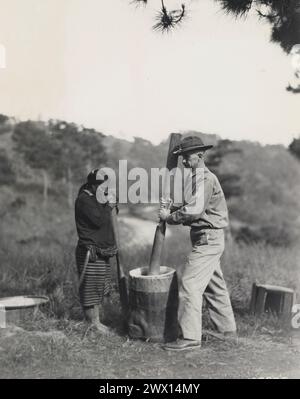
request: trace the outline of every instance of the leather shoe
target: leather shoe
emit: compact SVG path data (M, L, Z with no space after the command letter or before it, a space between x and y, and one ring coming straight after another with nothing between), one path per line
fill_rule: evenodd
M171 342L164 345L164 349L166 350L175 351L180 351L190 349L200 348L201 346L201 341L188 339L178 339L174 342Z

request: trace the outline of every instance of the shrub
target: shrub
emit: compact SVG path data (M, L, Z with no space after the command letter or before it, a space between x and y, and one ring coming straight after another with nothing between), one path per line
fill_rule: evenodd
M0 185L9 185L15 183L16 179L16 176L12 166L12 162L11 161L8 157L5 150L0 150Z

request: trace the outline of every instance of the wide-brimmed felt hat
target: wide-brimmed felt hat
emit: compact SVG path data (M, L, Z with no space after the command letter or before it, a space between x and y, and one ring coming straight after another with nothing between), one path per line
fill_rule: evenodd
M180 155L186 152L193 151L195 150L195 152L199 150L200 151L207 150L213 147L213 145L205 145L200 137L196 136L188 136L184 138L183 138L181 142L175 149L172 154Z

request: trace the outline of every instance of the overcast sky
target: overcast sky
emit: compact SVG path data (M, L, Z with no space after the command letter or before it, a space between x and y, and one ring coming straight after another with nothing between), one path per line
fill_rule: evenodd
M151 30L155 8L159 8L160 1L152 0L153 7L137 8L125 0L0 0L0 42L6 47L6 69L0 69L0 113L23 118L59 118L98 129L104 133L126 138L140 136L158 143L170 133L186 129L219 134L224 138L253 140L263 143L278 143L289 144L293 137L300 134L299 110L300 106L300 95L293 95L284 90L292 75L290 60L278 46L269 42L270 28L253 16L245 20L236 20L223 14L213 0L186 1L191 11L183 27L170 34L161 35ZM166 0L166 4L179 6L181 1Z

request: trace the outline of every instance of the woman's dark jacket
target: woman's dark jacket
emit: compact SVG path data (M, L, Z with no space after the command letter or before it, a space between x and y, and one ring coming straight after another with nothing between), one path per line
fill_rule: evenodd
M107 204L102 204L97 201L96 196L84 190L78 196L75 202L75 219L78 236L78 245L88 246L92 245L102 249L114 247L116 246L111 217L111 207Z

